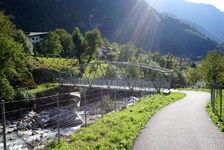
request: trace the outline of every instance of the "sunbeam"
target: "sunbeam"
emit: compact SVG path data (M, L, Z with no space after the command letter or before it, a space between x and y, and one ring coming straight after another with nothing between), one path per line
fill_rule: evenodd
M145 44L147 43L149 49L150 49L156 44L151 42L156 40L153 39L157 38L158 27L160 19L159 18L156 11L150 7L149 6L145 1L141 0L139 0L133 8L128 16L127 16L121 21L117 30L114 35L115 39L119 41L120 42L133 42L137 43L137 46L140 47ZM125 41L120 39L124 39L125 36Z

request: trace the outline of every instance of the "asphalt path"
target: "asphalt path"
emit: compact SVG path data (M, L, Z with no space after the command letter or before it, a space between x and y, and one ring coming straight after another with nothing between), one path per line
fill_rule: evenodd
M186 97L180 100L165 107L155 114L149 121L136 140L132 149L133 150L224 150L224 135L212 122L206 111L206 106L211 97L209 93L192 91L181 91L186 93Z

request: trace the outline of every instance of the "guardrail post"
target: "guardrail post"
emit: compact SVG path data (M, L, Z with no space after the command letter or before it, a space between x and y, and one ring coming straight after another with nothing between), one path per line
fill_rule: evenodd
M2 134L3 132L3 140L4 150L8 149L7 148L6 145L7 147L6 142L6 133L5 120L5 103L3 99L2 101L2 119L3 129Z
M57 109L58 111L57 116L58 122L57 126L58 130L58 144L60 144L60 115L59 106L60 108L59 101L59 95L57 92Z

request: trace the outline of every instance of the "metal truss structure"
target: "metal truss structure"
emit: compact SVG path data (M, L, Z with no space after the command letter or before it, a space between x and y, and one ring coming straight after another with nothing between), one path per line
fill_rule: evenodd
M93 63L76 65L68 69L62 69L59 74L60 81L61 85L68 86L84 87L101 88L105 88L125 90L142 91L152 91L161 92L161 90L168 89L170 88L173 70L168 69L156 66L151 66L147 64L138 63L130 62L95 62Z

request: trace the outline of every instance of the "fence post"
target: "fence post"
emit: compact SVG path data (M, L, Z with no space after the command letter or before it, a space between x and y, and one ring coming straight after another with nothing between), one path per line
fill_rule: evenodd
M143 93L144 96L142 97L146 98L146 93L148 85L149 84L147 80L145 84L144 82L144 93L143 91L144 95ZM150 86L151 86L151 85L150 84ZM149 89L148 88L148 90L149 90Z
M85 117L85 126L87 126L87 112L86 99L86 89L84 92L84 101L85 109L84 113Z
M220 88L220 118L218 119L222 120L222 85Z
M115 99L115 113L117 110L117 102L116 98L117 100L116 93L116 87L115 90L115 94L114 92L115 97L114 95Z
M58 127L58 144L60 144L60 115L59 106L60 108L59 101L59 96L57 92L57 106L58 112L57 116L58 122L57 129Z
M101 87L101 98L100 96L101 104L101 112L102 118L104 116L104 112L103 99L103 89Z
M134 92L132 88L132 94L131 94L133 97L133 105L137 104L136 103L134 96Z
M126 89L126 85L125 87L125 108L127 108L127 96Z
M3 130L3 138L4 150L8 149L6 147L6 133L5 120L5 103L3 99L2 101L2 116Z
M211 91L211 106L213 110L213 85L211 83L210 93Z
M215 107L214 109L215 105L215 87L216 86L212 85L212 111L214 114L215 111Z

